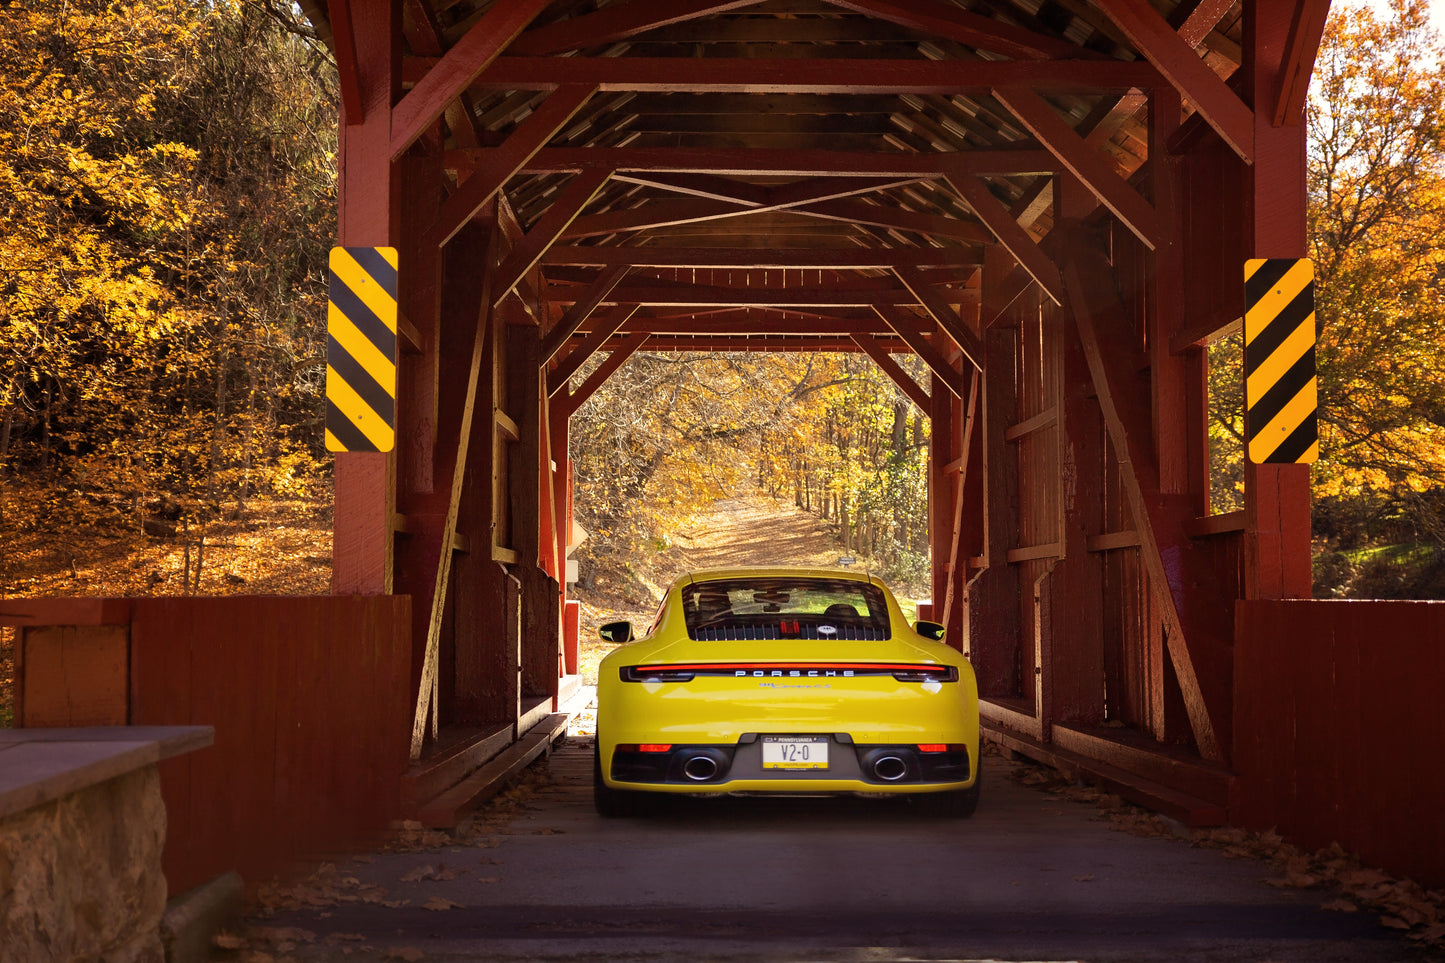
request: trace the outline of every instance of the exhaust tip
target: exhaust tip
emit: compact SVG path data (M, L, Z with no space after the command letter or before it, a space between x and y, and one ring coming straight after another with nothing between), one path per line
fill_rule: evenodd
M881 756L873 762L872 767L873 774L877 779L887 782L893 782L903 779L908 773L908 765L902 758L893 755Z
M683 774L690 780L697 782L704 782L710 780L716 776L719 768L715 760L705 755L697 755L687 760L683 767Z

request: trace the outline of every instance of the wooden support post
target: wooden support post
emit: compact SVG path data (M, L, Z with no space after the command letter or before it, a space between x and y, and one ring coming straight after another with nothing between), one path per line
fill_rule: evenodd
M980 692L984 697L1016 699L1022 695L1020 648L1019 591L1017 575L1007 563L1007 552L1017 531L1017 499L1018 471L1016 454L1005 433L1016 414L1016 326L1002 320L985 332L986 358L982 404L980 473L983 481L984 567L968 584L966 593L968 650L979 680Z
M1273 127L1270 108L1280 88L1296 6L1295 0L1255 0L1245 5L1245 63L1248 97L1257 108L1253 117L1257 160L1248 172L1247 257L1303 257L1307 252L1305 212L1306 193L1305 130L1301 124ZM1308 598L1312 596L1310 486L1308 465L1257 465L1246 463L1245 597L1249 598Z
M521 584L522 652L522 686L524 696L550 696L555 701L558 693L561 617L559 582L542 569L538 534L542 529L543 503L538 471L545 442L542 403L545 393L540 364L540 331L536 326L520 325L506 328L507 408L517 423L519 437L509 459L507 484L513 545L517 558L511 572Z
M394 67L399 64L399 6L387 0L351 0L349 7L355 58L342 81L343 90L352 89L360 106L361 118L343 116L339 137L338 190L338 243L342 246L392 246L397 243L400 214L398 169L392 165L389 145L392 107L400 91L400 78ZM392 590L393 568L391 523L394 510L395 458L391 453L337 453L334 473L333 594L389 594Z

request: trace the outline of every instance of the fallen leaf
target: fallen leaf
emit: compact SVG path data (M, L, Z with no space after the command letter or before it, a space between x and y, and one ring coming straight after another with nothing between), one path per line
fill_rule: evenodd
M422 904L425 909L436 911L440 911L461 908L461 904L445 898L439 897L433 897Z
M1388 928L1404 930L1410 929L1410 924L1404 920L1394 916L1381 916L1380 921L1381 925Z
M1092 874L1082 874L1072 877L1073 880L1077 882L1092 882L1097 878Z
M384 958L390 960L401 960L407 963L416 963L424 958L424 953L419 949L408 947L390 948L385 951Z
M427 865L422 865L417 867L400 877L400 882L415 882L430 878L433 871L432 867Z
M1354 903L1344 899L1337 899L1330 902L1323 904L1321 908L1327 911L1347 913L1353 913L1358 911L1359 907Z
M233 950L243 949L246 945L246 940L239 935L223 932L217 934L212 939L213 945L220 949Z

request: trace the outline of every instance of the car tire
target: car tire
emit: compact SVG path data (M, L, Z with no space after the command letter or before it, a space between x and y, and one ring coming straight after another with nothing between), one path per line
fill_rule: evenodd
M594 776L593 793L594 807L597 813L604 818L634 818L648 815L654 810L654 801L648 793L616 789L606 785L602 774L599 745L594 750Z
M920 794L914 797L914 801L920 812L932 817L950 819L965 819L971 817L976 811L980 798L981 778L977 778L971 787L966 789L932 793Z

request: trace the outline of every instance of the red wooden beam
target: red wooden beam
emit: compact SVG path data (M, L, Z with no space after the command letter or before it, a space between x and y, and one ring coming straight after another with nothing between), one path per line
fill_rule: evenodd
M620 305L604 318L594 320L589 335L566 355L547 375L547 390L549 396L553 396L566 387L570 379L581 367L613 334L617 332L638 309L638 305Z
M694 197L752 207L760 207L768 203L768 189L764 186L746 183L730 178L707 174L687 174L648 172L616 173L613 178L619 182L636 184Z
M1158 247L1162 240L1158 215L1152 206L1142 198L1134 188L1117 173L1111 161L1103 154L1091 148L1057 113L1042 97L1025 87L997 89L994 97L1012 112L1025 128L1058 158L1062 165L1073 174L1132 232L1152 250Z
M590 86L563 87L554 92L527 118L518 125L501 146L477 152L478 167L443 204L435 222L426 233L424 243L441 247L490 200L506 183L585 103L594 90Z
M919 303L959 347L967 361L977 370L982 370L985 354L982 339L969 329L957 312L953 311L952 307L915 267L899 267L893 272Z
M891 205L887 206L846 199L819 203L790 209L795 212L818 218L841 221L847 223L910 231L930 235L955 238L981 244L992 239L990 234L973 223L948 216L917 212Z
M792 268L838 270L890 269L898 266L933 267L975 266L983 262L978 247L934 248L759 248L659 247L579 246L558 244L549 249L540 261L544 265L629 265L643 267L731 268L736 267L779 269Z
M1277 127L1300 125L1303 116L1310 79L1330 9L1330 0L1300 0L1295 5L1283 63L1280 70L1279 92L1272 113L1272 124Z
M527 272L534 266L546 249L560 237L572 221L600 190L610 176L610 171L591 169L580 173L563 189L542 217L512 249L497 271L497 284L493 289L494 303L507 296Z
M962 579L958 577L967 563L961 552L963 541L965 498L964 494L969 475L970 461L974 446L973 442L983 378L983 365L978 365L972 373L968 398L964 405L964 421L961 434L961 456L955 481L953 519L949 554L947 563L949 575L942 616L938 621L945 626L950 625L957 593L961 590Z
M1009 176L1054 173L1061 165L1048 151L1036 148L981 150L954 153L894 151L888 152L765 149L757 148L592 147L572 148L556 147L539 150L518 172L527 174L573 172L594 167L623 171L692 172L737 175L808 177L822 176L933 177L948 173ZM481 150L448 151L446 164L451 169L474 166Z
M334 55L337 63L339 93L343 123L347 125L359 124L364 120L354 31L349 0L327 0L328 13L333 35Z
M851 59L813 58L802 59L589 57L502 57L493 61L474 82L477 88L496 90L546 90L573 83L596 84L601 90L673 93L798 93L863 95L910 93L947 95L967 93L986 94L995 87L1028 84L1038 89L1096 95L1100 89L1151 88L1165 82L1160 70L1143 61L1088 59L1031 61ZM410 58L405 65L409 73L426 62L425 58ZM1178 39L1160 18L1159 22L1177 43Z
M511 0L492 6L447 53L438 60L393 109L391 147L393 160L401 155L424 131L441 117L450 103L456 100L518 34L549 4L551 0Z
M888 351L872 336L860 333L851 334L851 340L869 356L899 389L903 391L924 414L930 413L930 397L926 390L892 359Z
M947 390L957 397L962 397L964 392L962 376L935 345L925 337L920 319L904 309L892 306L877 305L873 308L887 324L929 368Z
M893 331L888 325L878 320L831 318L796 314L790 310L787 317L761 318L746 311L735 311L700 317L692 315L664 317L650 317L635 315L620 329L626 332L647 331L657 335L712 336L734 334L749 336L826 336L837 335L845 339L854 334L892 337Z
M1057 267L1026 231L980 179L974 176L949 176L949 181L998 240L1056 304L1063 304L1063 291Z
M649 31L699 18L755 5L760 0L729 0L725 3L714 0L633 0L633 2L613 4L597 12L572 17L527 31L512 44L511 51L519 55L537 56L601 46L630 38Z
M1200 59L1189 44L1179 36L1146 0L1097 0L1096 4L1119 28L1136 48L1180 93L1241 158L1252 163L1254 154L1253 113L1212 69Z
M1076 58L1088 54L1068 41L1044 36L985 16L938 3L921 0L827 0L833 5L925 33L962 43L968 46L1001 54L1012 59L1029 60L1048 58Z
M569 393L566 403L566 414L570 416L627 360L651 337L647 332L638 332L629 336L620 344L612 348L608 358L598 365L577 390Z
M578 219L563 236L570 239L604 236L788 210L796 214L826 220L896 229L975 242L990 240L991 236L976 224L947 216L910 211L893 205L869 204L845 198L812 203L770 205L761 207L741 206L732 202L688 197L655 200L631 209L610 211Z
M607 299L615 302L674 307L739 306L793 308L816 307L870 307L876 304L909 305L916 303L917 297L905 288L873 290L831 287L733 287L694 285L648 284L644 279L621 284ZM569 300L576 295L553 288L543 294L547 300Z
M1159 492L1149 399L1132 363L1133 343L1117 321L1126 316L1113 294L1113 270L1103 255L1075 248L1063 272L1070 306L1110 439L1121 466L1120 476L1140 541L1140 555L1154 589L1153 597L1165 625L1167 643L1198 750L1207 760L1224 761L1226 749L1219 737L1229 713L1227 673L1208 661L1196 662L1179 604L1186 594L1205 591L1198 585L1186 583L1202 574L1186 570L1183 519L1193 515L1186 496L1175 496L1169 505ZM1167 566L1160 546L1167 532L1173 537L1170 562Z
M546 367L569 337L573 335L630 270L629 266L617 266L603 270L542 340L539 350L539 364Z

